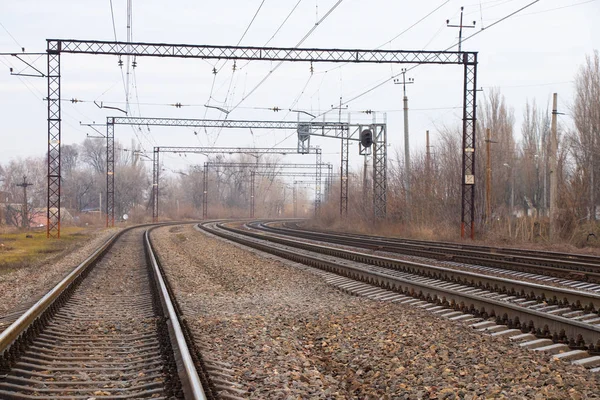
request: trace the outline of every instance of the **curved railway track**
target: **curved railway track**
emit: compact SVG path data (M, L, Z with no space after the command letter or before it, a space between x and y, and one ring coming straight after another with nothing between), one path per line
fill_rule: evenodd
M600 317L598 310L600 303L600 294L497 277L480 273L453 270L449 268L383 257L274 236L247 226L242 229L215 223L200 225L203 229L227 239L321 269L328 274L328 281L354 293L405 302L415 302L456 319L479 318L482 324L475 327L500 334L509 334L523 340L530 339L525 346L564 352L558 357L571 360L596 371L600 370Z
M195 346L188 346L189 336L177 313L177 304L171 298L169 290L153 251L148 232L143 228L134 228L125 231L108 241L32 307L19 317L0 334L0 399L86 399L107 397L116 399L133 398L188 398L197 399L214 398L214 390ZM14 315L5 320L14 319Z
M269 223L253 223L255 228L288 236L313 240L321 240L326 242L372 250L429 258L444 261L450 261L511 270L528 273L543 274L548 276L600 284L600 257L582 254L576 254L509 248L501 248L444 242L421 241L326 231L311 230L299 227L296 222L286 222L284 227L276 227Z

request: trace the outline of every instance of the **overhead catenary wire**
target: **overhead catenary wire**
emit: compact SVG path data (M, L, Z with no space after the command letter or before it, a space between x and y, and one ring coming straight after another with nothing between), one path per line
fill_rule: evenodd
M431 11L411 25L407 28L402 31L391 39L380 45L375 48L377 50L382 48L391 43L418 25L432 15L441 8L451 0L446 0L441 4L439 5ZM344 67L344 66L350 64L347 62L342 64L324 71L315 72L315 74L324 74Z
M285 61L280 61L263 77L261 81L242 98L233 108L229 110L231 112L236 109L240 105L258 89ZM344 0L338 0L319 21L318 20L315 24L305 35L293 48L296 48L302 44L320 25L335 10Z
M45 95L41 92L34 86L29 83L27 79L20 76L16 76L19 80L34 97L43 103L45 103ZM85 134L85 132L78 127L68 122L63 120L64 123L69 126L75 130ZM62 114L74 120L78 120L78 119L66 111L62 110ZM4 61L0 58L0 62L9 68L14 66Z
M275 37L287 22L291 16L297 8L302 1L303 0L298 0L297 2L292 9L287 15L283 21L276 30L273 34L263 45L263 47L265 47L269 45L269 44ZM247 61L244 65L239 68L240 70L246 67L252 61Z
M466 41L479 34L490 29L492 27L500 23L526 9L539 2L541 0L535 0L503 17L491 24L487 27L468 36L462 40L462 42ZM392 75L392 76L378 83L374 86L347 100L340 105L346 105L355 100L368 94L401 75L401 73ZM417 64L407 69L406 68L406 72L413 70L422 64ZM456 46L459 43L456 43L442 51L447 51ZM318 117L321 116L327 112L327 111L316 116Z
M115 20L114 15L114 11L113 4L112 0L109 0L110 4L111 16L112 20L113 32L114 33L115 41L117 41L117 34Z
M262 0L259 6L255 12L251 20L244 31L237 43L236 46L239 46L242 41L253 24L256 18L263 6L266 0ZM214 65L213 70L214 77L213 82L210 93L206 104L210 105L210 100L213 99L214 81L217 75L227 63L227 61L223 61L225 62L218 68ZM233 74L236 72L234 67ZM228 87L231 88L231 82ZM229 78L233 80L233 77Z

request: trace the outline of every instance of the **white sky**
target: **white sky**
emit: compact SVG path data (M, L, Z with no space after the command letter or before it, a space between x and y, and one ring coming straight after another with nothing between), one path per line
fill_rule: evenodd
M291 107L319 114L344 101L351 99L400 72L401 65L315 64L312 76L307 63L284 63L251 96L239 101L266 76L277 63L238 61L235 74L229 61L142 58L138 58L130 92L131 115L151 117L224 118L220 111L203 107L204 103L229 109L240 103L228 119L276 120L297 118L296 113L286 112ZM574 75L587 56L600 47L600 0L542 0L522 12L482 32L463 44L463 50L479 52L478 87L499 87L518 119L514 130L519 133L522 110L527 98L545 107L554 91L559 93L559 110L567 113L572 100ZM422 50L444 50L457 42L458 30L446 27L446 19L458 25L461 5L465 7L465 24L476 21L476 28L462 31L465 38L526 5L533 0L424 0L420 1L344 0L314 31L300 47ZM195 1L133 0L132 41L218 45L236 45L263 0ZM21 45L28 52L45 52L47 38L98 40L114 40L110 0L0 0L0 52L20 52ZM80 99L84 103L63 102L62 144L78 143L94 131L79 123L104 122L106 117L124 114L94 106L93 100L125 109L125 89L116 56L61 55L62 99ZM16 157L41 156L47 151L46 79L10 76L8 66L20 72L24 66L11 56L0 56L0 163L5 163ZM425 150L425 131L429 129L434 141L437 127L460 125L462 96L462 66L419 66L408 74L416 83L408 86L411 151ZM129 148L133 137L151 154L153 146L218 146L296 147L295 132L273 131L201 130L154 127L135 132L130 127L117 127L116 138ZM293 48L338 0L266 0L240 45L264 46L297 3L298 7L268 45ZM374 109L379 120L386 110L391 154L403 148L402 87L391 82L348 103L352 122L372 120L361 110ZM339 165L339 140L312 137L311 144L323 147L325 160ZM117 39L125 41L127 13L126 0L113 0ZM175 170L204 162L203 156L165 156L167 167ZM29 56L36 67L46 72L46 57ZM314 157L287 156L288 162L313 162ZM438 7L437 11L397 38L389 41ZM355 167L361 163L354 144L350 161ZM212 73L213 66L222 67L216 77ZM327 115L337 121L337 109ZM562 117L562 124L570 124L568 115ZM269 107L277 107L286 111L272 112ZM182 109L168 105L181 102Z

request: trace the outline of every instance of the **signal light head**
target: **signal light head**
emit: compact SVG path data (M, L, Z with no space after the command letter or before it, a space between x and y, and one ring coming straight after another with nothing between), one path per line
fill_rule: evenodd
M372 146L373 142L373 133L370 129L366 129L361 132L359 137L361 145L364 147L368 147Z

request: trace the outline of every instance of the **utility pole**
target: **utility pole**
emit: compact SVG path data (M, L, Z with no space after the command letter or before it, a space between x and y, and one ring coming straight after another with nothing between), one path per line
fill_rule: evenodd
M557 93L553 93L553 103L551 127L550 156L550 207L550 223L549 227L550 239L554 240L556 236L556 227L557 195L557 114L558 116L557 107Z
M293 214L294 218L297 218L297 183L298 182L294 181L293 188Z
M430 138L429 134L429 130L427 130L426 133L426 173L428 180L430 177L431 163Z
M250 218L254 218L255 214L255 171L250 171L251 183L250 182L251 188L250 194L251 200Z
M447 26L448 27L459 28L459 34L458 51L461 52L462 36L462 29L465 28L475 28L476 22L474 20L472 25L463 25L463 11L464 7L461 6L460 11L461 9L460 24L458 25L450 25L450 20L448 19L446 20Z
M27 176L23 176L23 182L19 184L16 184L17 187L22 187L23 189L23 194L22 217L22 227L26 229L30 228L29 227L28 213L27 192L27 187L33 185L32 183L28 183L26 177Z
M408 100L406 92L406 84L414 84L414 79L410 78L406 81L406 69L402 69L402 82L398 79L394 79L394 84L403 84L403 100L404 122L404 134L405 160L405 172L406 176L405 180L406 196L406 201L407 219L410 220L410 205L411 201L410 196L410 160L409 137L408 112Z
M491 140L491 129L488 128L486 131L486 205L485 222L489 223L491 217L492 211L492 198L491 194L492 180L491 155L491 144L497 142Z

